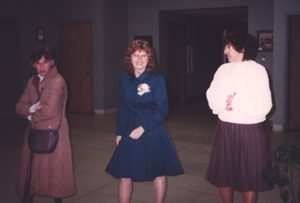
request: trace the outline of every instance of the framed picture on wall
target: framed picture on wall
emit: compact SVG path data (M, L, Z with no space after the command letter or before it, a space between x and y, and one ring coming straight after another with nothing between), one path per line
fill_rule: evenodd
M134 36L134 40L135 40L139 39L147 41L152 48L153 50L152 40L152 36Z
M44 39L44 28L39 28L38 26L37 31L37 40L39 41L43 41Z
M273 41L274 43L273 36L273 30L261 30L257 31L258 46L258 50L261 51L273 51Z

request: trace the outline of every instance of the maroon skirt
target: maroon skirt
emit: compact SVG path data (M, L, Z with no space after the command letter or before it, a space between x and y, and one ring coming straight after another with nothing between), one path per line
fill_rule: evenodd
M261 178L262 168L265 168L270 161L270 153L267 139L262 123L254 124L239 124L224 122L219 120L216 130L212 151L205 179L217 187L225 187L229 186L236 190L241 192L254 191L264 191L269 189Z

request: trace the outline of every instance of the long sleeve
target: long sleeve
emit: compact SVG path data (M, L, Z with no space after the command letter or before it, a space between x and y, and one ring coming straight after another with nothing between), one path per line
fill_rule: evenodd
M25 90L23 94L20 99L16 105L15 110L17 114L23 118L27 118L31 113L30 114L29 110L32 105L31 101L30 100L30 85L29 83L33 81L31 80L29 80Z
M59 115L60 115L62 108L62 103L64 99L63 97L65 85L65 81L62 77L57 75L57 76L52 79L46 86L45 88L48 88L43 91L40 100L42 106L43 104L43 107L34 113L32 115L32 119L37 122L48 120L52 119Z
M120 86L119 91L120 89L119 96L118 114L117 123L117 129L116 134L122 136L126 132L128 125L129 115L129 111L128 107L125 106L125 97L124 99L125 88L127 87L126 82L126 74L128 73L122 72L121 78L120 81Z
M233 63L228 63L223 65L218 69L210 86L207 92L207 97L210 108L212 109L214 114L217 114L221 121L244 124L252 124L261 122L265 120L267 114L272 107L271 91L270 91L267 71L263 66L253 61L243 61L245 62ZM235 93L231 104L232 110L230 111L226 110L226 101L229 95L233 95Z
M150 91L153 91L153 95L155 103L155 106L153 111L151 108L148 110L152 112L149 114L145 114L144 118L141 121L141 125L144 129L146 133L147 132L151 131L159 125L162 124L168 112L168 106L167 95L166 86L164 78L160 75L158 77L157 75L156 88Z
M251 90L249 87L249 91L237 92L232 102L232 108L240 113L252 118L257 119L261 118L267 115L269 111L270 111L272 107L271 92L269 86L269 81L267 73L265 69L266 68L261 67L256 69L255 74L253 74L253 77L251 81Z
M224 73L230 71L222 68L224 67L220 67L215 74L213 80L210 85L209 89L207 90L206 94L208 101L208 103L213 112L213 114L219 114L225 111L227 98L232 92L226 88L230 85L224 77L224 75L227 76L228 75Z

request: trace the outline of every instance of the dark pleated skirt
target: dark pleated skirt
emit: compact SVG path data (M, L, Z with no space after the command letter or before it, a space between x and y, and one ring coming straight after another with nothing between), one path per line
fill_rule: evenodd
M235 190L242 192L253 191L262 191L269 190L261 178L262 168L266 168L266 166L270 161L270 155L267 138L263 128L262 123L254 124L237 124L225 122L219 120L216 130L213 146L209 163L206 174L206 180L210 182L217 187L225 187L230 186Z

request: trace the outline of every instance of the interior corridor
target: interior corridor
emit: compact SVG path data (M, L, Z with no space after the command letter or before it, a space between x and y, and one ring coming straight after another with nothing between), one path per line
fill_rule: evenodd
M175 147L181 163L184 170L184 174L174 177L167 177L168 186L165 203L220 203L222 202L218 189L205 180L204 178L212 147L215 127L218 119L211 112L204 97L199 97L185 103L173 102L170 106L170 110L165 122L166 127L169 133ZM75 196L63 199L63 203L118 203L117 193L118 185L118 180L104 171L116 147L114 142L115 136L117 114L101 115L92 115L67 113L70 129L70 137L72 146L74 170L77 192ZM14 193L14 189L19 165L21 149L27 124L27 120L19 118L13 114L9 115L2 113L0 119L0 203L20 203L21 201ZM154 190L152 182L135 182L133 188L131 203L143 203L154 202ZM280 194L278 188L271 191L263 192L259 193L258 203L281 203ZM288 135L287 133L267 131L272 153ZM54 203L53 199L48 197L41 197L35 196L34 203ZM242 203L242 193L234 192L234 203Z

